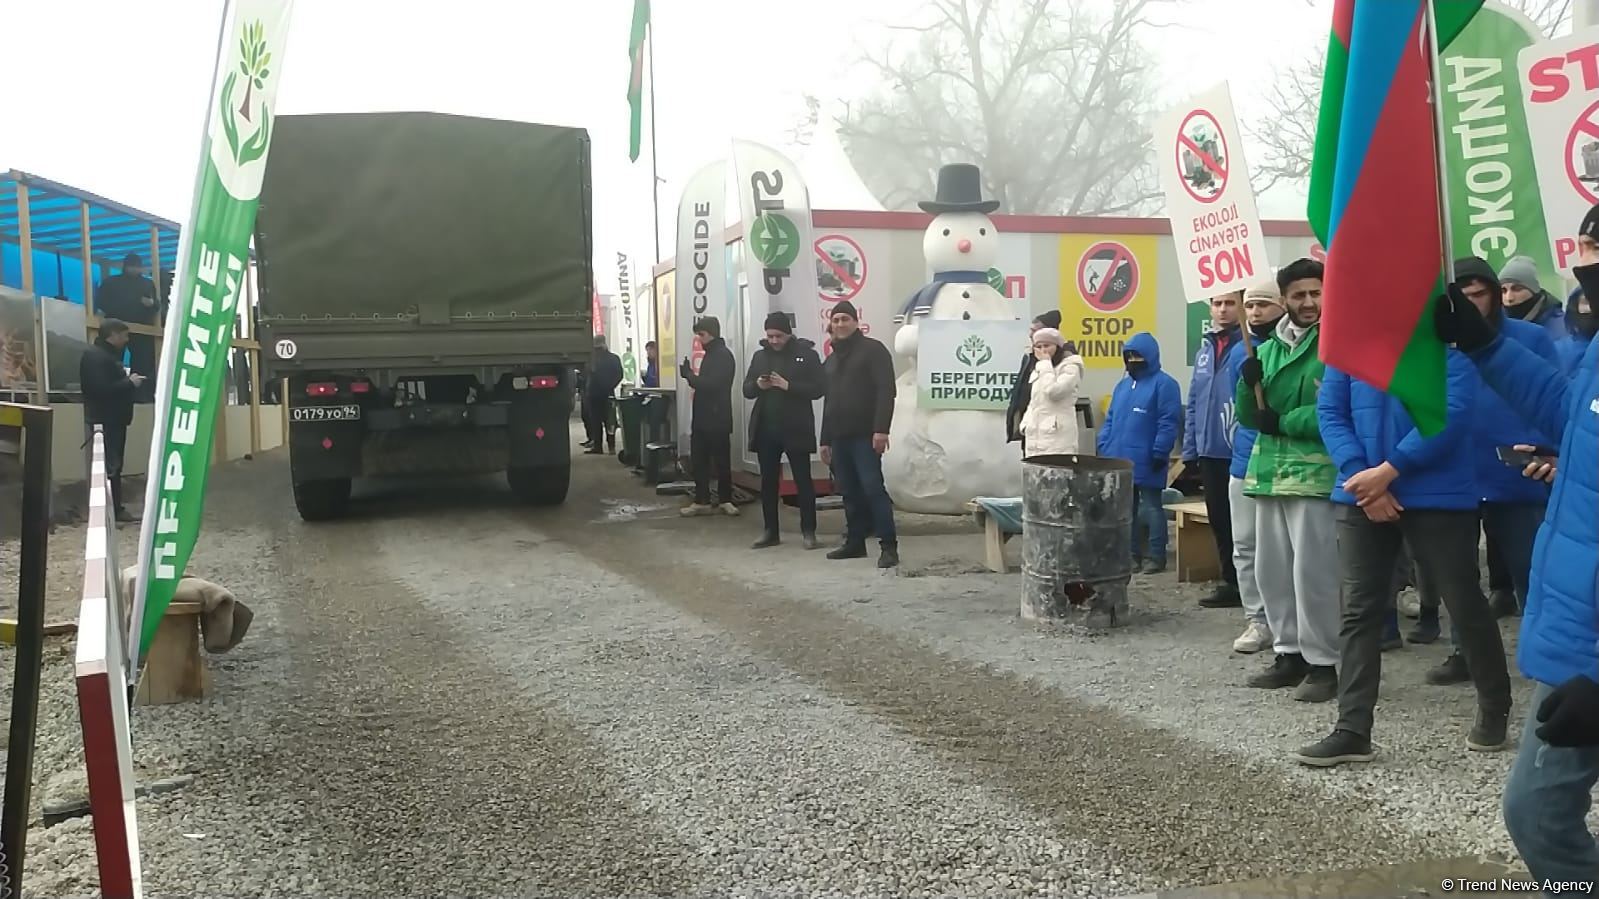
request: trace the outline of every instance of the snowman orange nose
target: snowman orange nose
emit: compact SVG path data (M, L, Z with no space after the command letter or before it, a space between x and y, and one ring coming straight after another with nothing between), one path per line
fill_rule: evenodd
M969 253L972 247L972 242L968 239L961 239L957 244L958 251L962 253Z

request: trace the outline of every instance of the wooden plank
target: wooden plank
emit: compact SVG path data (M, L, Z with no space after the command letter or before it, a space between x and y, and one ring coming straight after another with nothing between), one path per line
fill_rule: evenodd
M1169 507L1176 511L1176 564L1179 582L1208 582L1218 580L1221 576L1221 566L1208 518L1203 509L1203 503L1184 503ZM1200 506L1200 510L1192 510L1187 507Z
M86 319L92 321L96 320L93 269L94 265L91 242L90 206L86 201L80 201L80 239L84 269L83 274L83 285L85 300Z
M44 636L69 636L77 633L77 625L75 621L45 623L42 632ZM0 644L15 645L17 624L16 619L0 619Z
M260 359L258 335L254 333L255 318L253 313L255 302L254 280L247 269L245 281L245 319L251 330L248 341L235 340L233 345L238 346L242 343L248 343L254 345L245 348L245 358L249 367L250 453L252 458L261 452L262 442L260 414Z

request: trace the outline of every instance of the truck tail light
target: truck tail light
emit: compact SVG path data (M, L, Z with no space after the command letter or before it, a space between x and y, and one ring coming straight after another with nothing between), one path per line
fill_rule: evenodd
M353 394L366 394L371 392L372 386L369 381L356 381L351 383L350 389Z
M530 389L551 389L559 386L559 378L555 376L536 376L528 378L528 385Z
M325 397L336 396L338 392L338 387L336 383L328 382L319 382L306 385L306 394L311 397Z

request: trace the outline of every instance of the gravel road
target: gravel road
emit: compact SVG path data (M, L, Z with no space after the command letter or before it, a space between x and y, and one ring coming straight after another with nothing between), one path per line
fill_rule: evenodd
M218 896L803 895L1125 895L1172 887L1509 851L1496 806L1510 757L1465 753L1470 690L1427 688L1420 675L1446 651L1436 645L1391 654L1378 721L1381 763L1353 770L1304 771L1284 754L1329 727L1332 711L1237 686L1260 661L1226 653L1240 616L1195 608L1196 590L1165 576L1136 579L1134 624L1095 639L1033 629L1016 619L1018 577L980 572L978 536L944 520L907 519L901 572L880 573L867 562L828 562L793 545L752 553L756 520L683 520L607 458L579 457L571 501L559 510L523 510L493 481L372 488L349 521L310 527L294 517L281 455L226 467L214 479L196 572L228 585L258 613L248 641L212 661L217 695L203 703L137 710L134 725L142 778L194 774L191 786L140 801L145 879L152 895ZM28 891L39 896L86 894L95 888L89 825L82 820L32 831ZM81 762L67 640L51 645L38 776L42 781ZM52 543L52 577L73 580L83 532L61 527ZM839 513L823 513L823 531L837 531Z

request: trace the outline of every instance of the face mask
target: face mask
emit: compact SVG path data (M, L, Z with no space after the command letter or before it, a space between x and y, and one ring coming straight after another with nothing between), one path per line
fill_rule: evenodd
M1144 360L1124 360L1125 369L1129 374L1134 375L1141 373L1147 370L1149 364Z
M1599 330L1599 314L1592 311L1586 312L1573 311L1568 317L1571 321L1573 330L1583 338L1592 338Z
M1270 336L1274 331L1279 320L1275 319L1270 321L1249 325L1251 331L1255 336L1264 338Z

